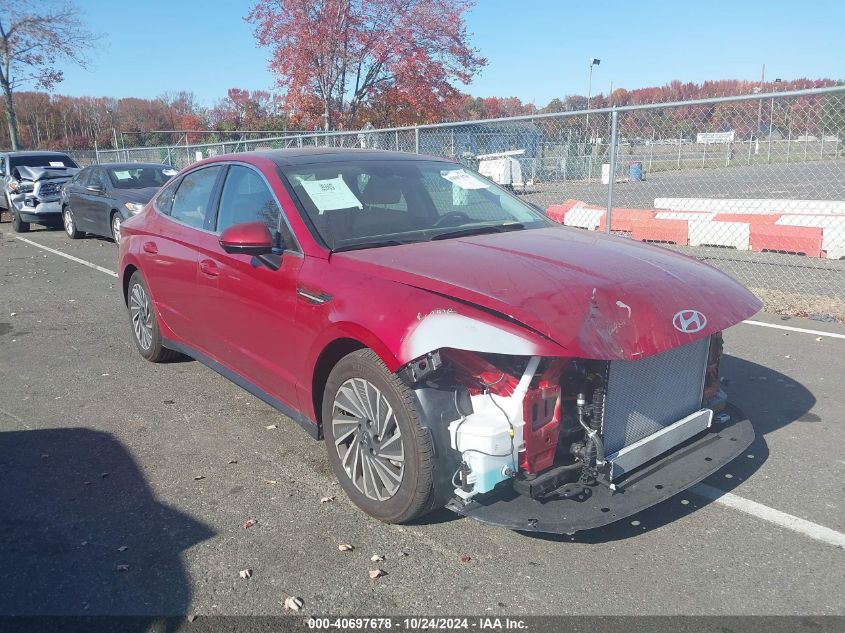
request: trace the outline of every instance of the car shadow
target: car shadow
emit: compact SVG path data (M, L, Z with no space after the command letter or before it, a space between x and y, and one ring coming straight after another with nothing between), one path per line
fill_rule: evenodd
M819 418L810 412L816 401L814 395L800 383L770 368L733 356L725 355L722 360L721 375L731 403L737 406L752 423L757 437L747 450L703 481L728 493L753 475L768 458L769 452L765 439L766 435L792 422L811 423L818 422ZM686 490L641 512L606 526L569 535L557 535L523 532L525 536L543 540L594 544L627 539L661 527L696 511L712 502Z
M215 535L209 527L159 502L127 450L110 434L82 428L53 429L0 432L0 616L78 616L123 615L140 616L122 621L122 631L144 631L162 615L186 615L191 603L191 583L182 561L185 550Z

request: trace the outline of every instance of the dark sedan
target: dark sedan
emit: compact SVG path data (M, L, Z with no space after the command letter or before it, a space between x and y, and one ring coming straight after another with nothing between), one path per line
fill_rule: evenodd
M82 169L62 190L61 205L63 225L68 236L72 239L77 239L87 233L112 238L116 243L120 243L121 223L142 210L145 205L168 180L177 173L176 169L164 164L126 163L122 164L94 165Z

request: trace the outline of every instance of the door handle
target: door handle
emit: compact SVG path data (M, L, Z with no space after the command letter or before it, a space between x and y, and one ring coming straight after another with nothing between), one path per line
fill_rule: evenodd
M155 242L148 241L144 242L142 247L144 252L152 254L158 254L158 248Z
M215 277L219 276L219 270L216 264L211 260L206 259L200 261L199 264L200 271L204 274L209 277Z

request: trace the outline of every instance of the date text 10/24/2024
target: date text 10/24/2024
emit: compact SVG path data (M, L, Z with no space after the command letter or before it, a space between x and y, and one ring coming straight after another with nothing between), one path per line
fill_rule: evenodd
M472 618L460 617L411 617L399 618L383 617L367 618L363 617L351 618L328 618L312 617L307 620L308 628L314 630L386 630L390 629L415 630L485 630L495 631L516 630L524 631L528 629L527 621L517 618L485 617Z

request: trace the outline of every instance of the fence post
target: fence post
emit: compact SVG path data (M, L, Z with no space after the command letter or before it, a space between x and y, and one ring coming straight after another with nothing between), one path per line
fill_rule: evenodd
M100 164L98 148L96 138L94 139L95 151L95 158L96 164Z
M786 162L788 165L790 161L791 145L791 126L788 131L787 153L786 158Z
M415 135L415 153L418 154L420 153L419 132L419 127L415 127L414 129Z
M808 146L809 140L809 130L808 128L805 132L805 139L804 158L805 163L807 159Z
M399 134L398 129L395 133L395 149L398 153L399 149Z
M618 117L618 113L614 107L611 114L611 133L609 159L609 171L610 179L609 177L607 204L606 211L606 233L611 234L611 221L613 201L613 193L616 176L616 156Z
M747 164L751 165L752 146L754 141L753 134L752 134L749 139L748 153Z
M650 151L648 167L648 172L651 172L653 159L653 152L655 137L655 132L653 129L652 142L650 146Z

